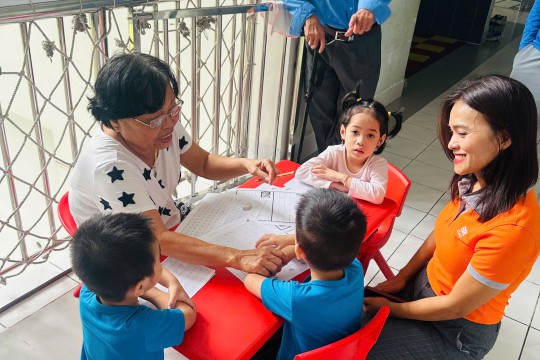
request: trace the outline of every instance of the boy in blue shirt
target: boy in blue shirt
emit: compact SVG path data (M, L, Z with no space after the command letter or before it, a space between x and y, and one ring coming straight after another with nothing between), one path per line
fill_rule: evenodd
M83 342L81 359L164 359L163 349L182 343L184 332L194 324L196 316L195 304L186 294L176 278L160 264L160 247L153 233L151 219L139 214L119 213L94 217L81 224L74 236L71 248L72 267L77 276L84 282L80 295L80 312L83 329ZM140 296L156 306L159 311L137 303ZM158 282L169 289L169 295L154 287Z
M301 283L294 281L282 281L255 274L248 274L245 280L245 286L252 293L262 299L263 303L268 309L284 318L283 336L277 359L293 359L295 355L332 343L353 333L361 327L363 300L364 276L363 269L356 257L366 230L366 219L353 200L338 191L319 188L309 190L299 201L296 214L296 240L294 248L297 259L303 260L309 265L311 274Z

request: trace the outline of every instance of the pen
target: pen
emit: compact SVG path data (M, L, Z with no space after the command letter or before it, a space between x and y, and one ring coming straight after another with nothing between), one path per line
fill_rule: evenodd
M290 175L292 175L296 172L294 171L288 171L290 172L283 173L276 175L276 179L278 177L282 177ZM254 181L259 182L264 181L260 178L259 178Z

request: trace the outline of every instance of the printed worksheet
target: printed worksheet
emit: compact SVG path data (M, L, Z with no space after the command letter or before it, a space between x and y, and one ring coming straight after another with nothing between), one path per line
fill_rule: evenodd
M301 182L295 178L292 179L284 184L283 191L293 192L295 193L302 194L313 188L312 186L305 184Z
M182 286L189 296L192 297L215 275L215 270L201 265L197 265L186 263L180 260L171 258L169 257L162 263L179 281ZM157 283L156 288L168 293L168 289Z
M296 207L299 200L299 194L293 192L279 191L271 191L252 189L248 190L240 189L235 189L236 195L248 196L244 194L250 194L249 196L254 199L266 200L260 211L256 217L258 221L263 221L287 223L294 223L295 221Z
M262 208L264 208L270 197L262 197L254 192L243 192L239 193L231 192L224 192L222 193L208 193L192 210L188 217L182 221L176 231L193 237L200 238L204 234L220 228L224 225L247 215L254 217L258 216Z
M244 250L253 249L258 239L268 233L273 233L284 234L288 232L278 232L279 228L275 225L262 223L251 217L244 217L229 224L218 230L203 235L202 239L208 242ZM284 266L280 272L274 277L281 280L290 280L308 269L307 265L295 259ZM243 281L247 274L239 270L228 268L233 274ZM292 229L288 228L289 232Z

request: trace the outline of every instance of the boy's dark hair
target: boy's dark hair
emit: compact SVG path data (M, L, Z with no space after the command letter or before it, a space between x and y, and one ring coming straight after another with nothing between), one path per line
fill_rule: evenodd
M380 128L380 136L386 135L385 141L376 149L375 154L381 154L386 146L386 141L391 138L397 135L401 128L403 120L401 111L390 113L395 120L395 124L392 130L389 132L389 121L390 123L389 113L381 103L373 99L364 99L360 98L361 83L357 83L356 90L345 95L342 101L342 112L339 121L339 125L342 125L346 128L350 122L351 118L355 115L364 112L370 112L373 117L377 120ZM338 132L340 128L338 125Z
M98 74L94 87L95 95L89 98L88 109L96 120L101 122L107 127L112 128L110 121L124 119L157 112L163 107L165 101L167 87L171 86L176 98L178 97L178 86L176 78L169 66L161 60L150 55L139 53L128 53L112 56Z
M504 141L510 139L511 145L501 151L481 172L486 185L481 191L479 211L479 222L485 222L506 211L513 207L520 198L524 196L536 182L538 177L538 161L536 140L537 122L537 111L533 96L526 86L518 81L502 75L484 75L464 83L464 85L449 95L443 104L439 118L438 128L440 141L447 157L452 161L454 157L453 152L447 147L452 135L449 125L450 112L457 101L463 101L466 105L482 114L493 132L494 142L498 135ZM454 174L450 184L452 200L459 198L458 182L465 176L475 176Z
M128 290L145 278L153 275L155 258L153 247L156 240L152 231L152 220L141 214L117 213L118 214L102 215L96 216L82 223L74 235L71 247L71 257L73 272L85 283L87 287L101 298L114 302L123 301Z
M301 196L296 213L296 230L297 242L304 251L308 262L315 269L326 272L342 269L350 265L358 253L366 230L366 218L352 199L346 195L335 190L317 188L310 190Z

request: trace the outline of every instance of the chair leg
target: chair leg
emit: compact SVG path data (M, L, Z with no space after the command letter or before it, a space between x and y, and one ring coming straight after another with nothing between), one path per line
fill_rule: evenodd
M387 279L391 279L396 276L393 273L393 272L380 252L381 251L376 251L373 258L378 266L385 277Z

